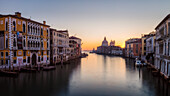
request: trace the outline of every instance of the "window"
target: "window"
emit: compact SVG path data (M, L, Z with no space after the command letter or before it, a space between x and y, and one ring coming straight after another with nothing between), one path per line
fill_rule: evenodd
M34 26L32 32L33 30L33 35L35 33L35 29Z
M38 35L40 35L39 32L40 34L40 29L38 27Z
M8 22L6 22L6 31L8 31Z
M42 50L41 55L43 55L43 51Z
M36 26L35 30L36 36L37 34L37 28Z
M16 60L14 60L13 63L16 63Z
M8 52L6 52L6 58L8 56Z
M41 35L43 35L43 28L41 28Z
M41 42L41 46L43 49L43 42Z
M32 41L30 41L30 47L32 47Z
M38 58L38 62L40 62L40 55Z
M28 40L28 47L30 47L30 44Z
M16 57L16 51L14 51L14 57Z
M1 60L1 65L3 65L3 60Z
M16 41L14 37L13 46L16 47Z
M146 43L146 39L145 38L144 43Z
M47 49L49 46L48 45L48 41L47 44Z
M30 63L30 57L28 57L28 59L27 63Z
M31 27L31 31L30 29L32 35L32 25Z
M23 43L25 44L23 44L25 48L26 46L26 42L25 39Z
M146 47L144 47L144 50L146 50Z
M41 57L41 61L43 61L43 57Z
M26 51L24 51L24 56L26 56Z
M146 52L144 52L144 55L146 55Z
M8 48L8 38L6 38L6 48Z
M25 34L25 24L23 24L23 31Z
M8 60L6 60L6 64L8 64Z
M138 53L138 44L136 44L136 53Z
M16 24L14 20L13 23L13 31L16 31Z
M3 52L1 52L1 57L3 57Z
M26 63L26 59L23 59L23 63Z

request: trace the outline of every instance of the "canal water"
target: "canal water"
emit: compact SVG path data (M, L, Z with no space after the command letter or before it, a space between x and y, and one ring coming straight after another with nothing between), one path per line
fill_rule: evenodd
M144 67L139 69L134 66L134 60L120 57L112 56L108 56L93 54L89 54L88 58L76 59L69 64L62 66L58 64L56 70L48 71L43 71L35 73L21 73L17 78L7 77L0 77L0 96L170 96L170 86L160 77L154 77L151 72L151 71Z

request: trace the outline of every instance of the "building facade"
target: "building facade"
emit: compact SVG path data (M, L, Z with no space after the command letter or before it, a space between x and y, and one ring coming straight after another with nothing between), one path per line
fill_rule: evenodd
M81 56L81 49L82 51L81 46L81 39L79 38L74 36L70 36L69 39L70 55L70 58L68 59L72 59L77 58Z
M142 50L141 46L142 48L141 38L134 38L130 39L129 38L126 42L125 40L125 56L128 57L133 58L137 58L141 57L141 48Z
M155 32L151 34L153 35L150 35L150 36L146 38L146 53L145 57L147 61L148 62L152 64L154 64L154 60L155 50L155 43L156 39L154 38L156 38L155 33Z
M148 34L142 34L141 40L142 44L141 57L142 60L146 60L146 56L147 54L146 49L147 51L146 45L146 41L149 37L153 38L152 37L155 36L155 32L153 32L155 31L151 32ZM156 37L154 37L154 38L155 38ZM155 42L154 41L154 43L155 43Z
M159 70L161 74L162 74L167 77L169 77L170 75L170 14L166 16L158 25L155 29L156 31L156 48L155 63L155 68Z
M0 49L1 56L0 57L0 65L13 66L31 65L44 64L49 64L50 54L50 40L49 27L51 26L46 25L46 22L41 23L27 18L21 17L21 13L17 12L16 11L15 15L0 15L0 40L1 44Z
M68 30L58 30L50 28L52 29L50 29L51 39L50 37L51 41L50 39L51 49L51 61L49 61L53 64L54 64L58 63L62 61L63 62L68 60L69 58L70 53L69 46L69 37Z

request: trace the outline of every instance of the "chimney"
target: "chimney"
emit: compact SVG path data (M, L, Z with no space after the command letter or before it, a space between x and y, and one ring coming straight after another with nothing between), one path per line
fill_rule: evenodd
M17 17L21 17L21 13L19 12L15 12L15 14Z
M43 21L43 24L46 25L46 21Z

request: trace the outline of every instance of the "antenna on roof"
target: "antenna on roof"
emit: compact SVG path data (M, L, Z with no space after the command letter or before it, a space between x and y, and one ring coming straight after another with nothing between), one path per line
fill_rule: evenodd
M31 20L31 15L30 18Z

